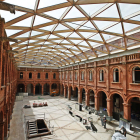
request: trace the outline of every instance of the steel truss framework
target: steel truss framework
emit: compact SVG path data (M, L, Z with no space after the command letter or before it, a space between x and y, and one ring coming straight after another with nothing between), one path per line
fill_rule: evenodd
M5 23L5 30L18 30L18 32L12 35L7 36L14 39L18 39L18 43L11 44L12 50L20 52L17 54L15 54L15 61L19 66L25 65L30 66L34 65L39 66L52 66L59 67L86 60L99 57L104 55L108 55L114 52L120 51L124 51L135 46L140 44L140 37L136 37L139 31L140 20L132 19L140 15L140 11L135 12L126 17L122 16L120 5L122 3L131 5L135 4L140 5L140 0L66 0L66 2L50 6L49 7L39 8L39 4L42 0L36 0L34 4L34 9L30 9L25 7L15 6L16 11L18 11L26 13L9 21ZM118 17L98 16L105 12L111 7L115 7ZM93 12L90 16L82 6L96 5L100 5L104 5L95 12L93 8ZM63 8L66 8L59 18L56 18L47 14L47 12L54 11L58 11ZM30 27L13 25L31 17L32 18ZM79 17L74 17L74 13L72 18L67 18L67 16L73 9L74 8L83 16ZM100 21L105 22L112 23L101 29L96 23ZM42 17L40 18L46 19L47 22L43 23L41 22L37 25L34 24L37 17ZM135 28L126 31L124 24L130 24L135 25ZM122 31L122 33L117 33L119 24ZM36 31L38 34L34 35L32 33ZM29 33L27 37L23 35ZM111 29L116 26L113 31ZM3 2L7 2L6 0Z

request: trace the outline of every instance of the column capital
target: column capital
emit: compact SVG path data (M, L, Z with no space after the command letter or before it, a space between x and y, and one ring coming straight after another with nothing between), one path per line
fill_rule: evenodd
M131 107L131 104L123 103L123 106L127 107Z

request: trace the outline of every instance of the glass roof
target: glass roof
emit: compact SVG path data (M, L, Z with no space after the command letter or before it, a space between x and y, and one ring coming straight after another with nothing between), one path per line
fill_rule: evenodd
M27 0L22 1L16 0L5 0L3 1L11 4L16 5L16 13L12 14L7 11L0 10L0 14L2 18L5 18L5 27L7 36L13 38L18 39L18 43L9 42L12 49L19 52L18 54L14 54L16 57L17 65L25 65L52 66L56 67L70 64L111 54L140 47L139 43L140 41L140 1L135 1L134 5L132 0L128 0L122 1L125 3L114 2L114 0L110 0L108 3L104 3L104 1L90 0L47 0Z

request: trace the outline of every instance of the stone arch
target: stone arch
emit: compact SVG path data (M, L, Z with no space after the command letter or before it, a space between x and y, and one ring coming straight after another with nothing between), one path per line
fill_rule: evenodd
M111 94L108 95L108 99L111 99L114 94L118 94L122 97L123 101L124 102L125 102L125 98L123 94L121 92L117 91L113 91L109 93Z
M129 71L131 74L133 69L135 67L140 67L140 64L132 64L129 68L128 72Z
M28 94L32 94L33 92L33 84L32 83L28 83L27 86L27 92Z
M49 95L50 93L50 85L47 83L45 83L43 87L43 94L45 95Z
M35 94L37 94L41 95L42 93L42 85L39 83L35 85Z
M87 106L94 107L96 106L94 106L95 104L95 97L94 99L95 94L94 90L91 88L90 87L87 91Z
M128 96L126 100L126 103L129 104L130 104L132 99L135 97L136 97L140 98L140 94L132 94Z
M51 88L52 89L57 89L57 84L56 83L52 83Z
M98 89L96 93L96 96L98 96L100 92L102 92L103 91L106 95L108 98L109 94L105 89Z

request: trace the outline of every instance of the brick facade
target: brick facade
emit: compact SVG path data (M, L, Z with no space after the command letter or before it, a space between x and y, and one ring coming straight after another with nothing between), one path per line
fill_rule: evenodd
M11 117L14 104L16 92L17 80L17 71L16 67L15 67L12 59L10 58L14 56L13 55L12 53L8 53L8 50L11 50L9 43L10 42L4 41L0 41L0 140L4 140L4 137L7 137L8 124L10 124L10 117ZM0 19L0 37L6 37L4 29L4 19Z

